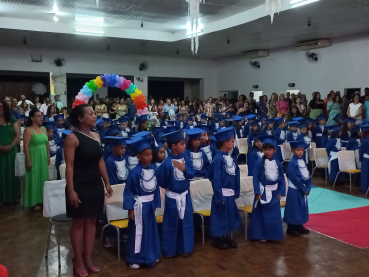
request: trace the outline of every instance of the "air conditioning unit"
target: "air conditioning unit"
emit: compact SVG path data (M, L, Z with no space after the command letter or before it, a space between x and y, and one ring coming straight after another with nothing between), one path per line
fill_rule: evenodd
M243 58L250 59L260 58L269 56L269 51L267 50L253 50L255 51L244 52L242 55Z
M304 51L311 50L315 49L328 47L331 45L331 41L328 39L319 39L321 40L316 40L301 42L296 44L295 47L296 50Z

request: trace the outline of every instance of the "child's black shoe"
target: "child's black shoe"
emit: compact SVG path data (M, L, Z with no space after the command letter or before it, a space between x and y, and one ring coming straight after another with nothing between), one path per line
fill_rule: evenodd
M231 248L237 248L238 245L237 242L235 242L232 238L231 240L230 236L226 236L224 239L224 240L230 249Z
M298 237L299 237L299 235L298 226L294 225L290 225L289 223L286 233L286 234L291 236Z
M298 232L300 234L310 234L310 230L306 229L302 224L300 227L299 225Z
M228 246L224 239L220 237L216 237L214 240L214 244L216 248L223 250L229 249L228 248Z

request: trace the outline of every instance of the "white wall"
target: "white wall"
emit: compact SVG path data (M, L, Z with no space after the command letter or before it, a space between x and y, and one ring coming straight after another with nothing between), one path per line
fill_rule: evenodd
M362 93L364 88L369 86L369 36L352 36L332 40L332 46L327 48L311 50L319 55L319 61L316 63L310 63L306 60L304 51L296 51L293 47L271 50L269 57L259 59L261 68L256 70L251 67L248 60L244 59L240 56L222 59L217 61L218 77L218 91L227 90L239 90L239 94L247 94L253 90L252 85L259 85L258 90L263 91L263 94L270 96L272 92L281 93L285 93L288 88L288 83L296 83L296 88L306 94L309 100L313 91L320 91L322 96L326 96L330 90L341 91L341 96L346 88L362 88Z
M45 49L26 47L14 47L0 46L0 70L26 71L41 72L68 73L74 73L97 74L107 73L123 75L182 78L203 78L202 97L207 97L213 94L217 90L216 77L216 61L193 58L189 59L175 58L156 56L134 55L125 55L117 53L109 53L106 51L98 52ZM57 68L53 63L54 59L58 57L66 59L66 63L63 67ZM42 56L43 62L39 63L31 63L31 53L37 53ZM139 64L144 61L147 61L149 65L148 69L143 72L138 70ZM142 84L137 82L140 89L144 92L145 87L141 88Z

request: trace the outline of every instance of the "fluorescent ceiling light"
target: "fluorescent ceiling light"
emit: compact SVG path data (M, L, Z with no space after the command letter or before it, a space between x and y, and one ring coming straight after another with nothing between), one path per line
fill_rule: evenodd
M58 11L58 7L56 3L54 3L53 8L53 13L57 13Z
M76 16L75 19L76 21L85 22L104 22L104 18L102 17L96 17L80 16Z
M54 15L53 18L53 19L56 23L58 21L58 17Z
M193 28L194 28L192 31L190 21L187 21L187 26L186 24L187 30L186 36L187 34L187 36L196 34L197 33L198 35L202 32L203 26L200 22L199 25L198 23L197 30L195 30L196 26L194 24Z
M309 4L314 2L321 1L319 0L292 0L290 1L291 7L292 8L294 8Z
M103 34L106 32L102 31L94 31L79 29L75 29L75 32L87 34Z

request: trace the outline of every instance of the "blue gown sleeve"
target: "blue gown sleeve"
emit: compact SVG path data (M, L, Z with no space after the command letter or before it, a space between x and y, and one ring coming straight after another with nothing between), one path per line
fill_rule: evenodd
M155 208L160 208L161 206L161 202L160 187L161 186L157 185L155 190L154 193L154 198ZM150 165L150 169L153 169L155 172L156 175L156 169L155 165L151 164L153 165Z
M253 173L253 180L254 194L261 194L260 189L259 182L260 184L260 169L263 165L263 159L259 159L254 166Z
M213 189L215 201L217 204L221 204L224 202L224 198L222 193L221 174L221 168L224 168L220 159L216 159L215 161L214 159L211 165L211 181Z
M202 152L202 156L204 164L203 168L205 172L205 174L204 178L207 179L209 177L210 165L209 158L208 160L207 156L203 150L201 150Z
M58 147L56 154L55 163L55 165L57 173L57 180L60 180L61 178L59 168L61 164L62 159L62 155L63 147Z
M185 163L185 176L187 180L195 178L194 177L195 173L195 169L194 167L191 159L187 157L184 157Z
M277 194L282 195L280 196L285 196L286 192L286 186L285 179L284 175L283 168L282 164L278 161L276 161L276 162L278 166L279 172L279 177L280 175L278 182L278 190Z
M294 186L304 193L306 193L307 189L307 187L303 186L303 179L301 175L297 164L295 160L291 160L288 165L287 170L287 175L288 179L292 182Z
M135 183L139 183L140 179L139 181L140 176L136 176L136 170L131 170L129 173L128 178L127 176L126 184L123 195L123 209L127 210L135 208L134 207L135 202L134 197L135 194L134 189L134 185Z
M168 160L165 160L158 169L157 172L157 179L159 183L160 187L166 189L168 184L168 180L170 179L170 170L171 170L169 162L166 161Z
M289 132L287 135L287 140L288 142L293 141L295 140L293 140L293 136L292 132Z
M235 191L235 199L238 199L240 196L240 170L238 165L236 163L236 172L235 170L236 176Z
M114 176L116 175L115 164L113 164L110 160L109 158L105 163L106 163L106 167L109 180L109 181L111 185L115 185L117 184L116 182L116 178Z

